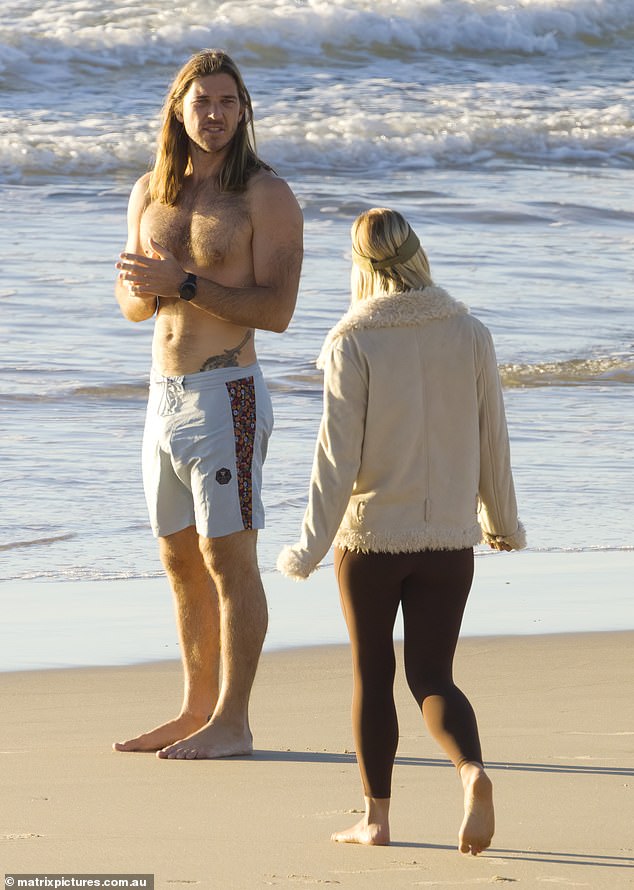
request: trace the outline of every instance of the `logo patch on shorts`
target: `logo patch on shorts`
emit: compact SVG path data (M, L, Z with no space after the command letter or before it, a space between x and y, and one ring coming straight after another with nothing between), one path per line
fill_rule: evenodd
M231 471L227 468L222 468L217 471L215 479L221 485L225 485L229 483L232 477Z

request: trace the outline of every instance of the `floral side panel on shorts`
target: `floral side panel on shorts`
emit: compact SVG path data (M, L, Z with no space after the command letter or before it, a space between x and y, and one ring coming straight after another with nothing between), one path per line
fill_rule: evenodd
M252 466L256 426L256 400L254 378L251 376L226 383L231 405L233 420L236 458L238 492L244 529L252 529Z

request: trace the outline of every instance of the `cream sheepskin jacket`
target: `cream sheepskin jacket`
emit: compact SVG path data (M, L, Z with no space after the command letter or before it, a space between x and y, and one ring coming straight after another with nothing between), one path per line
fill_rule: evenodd
M279 571L295 579L306 578L327 554L333 541L338 547L365 552L411 552L429 549L461 549L497 539L518 550L526 545L523 526L518 520L503 399L493 343L489 330L443 289L435 286L418 291L376 296L356 303L327 335L317 365L324 369L324 409L313 464L308 503L298 544L284 548L277 562Z

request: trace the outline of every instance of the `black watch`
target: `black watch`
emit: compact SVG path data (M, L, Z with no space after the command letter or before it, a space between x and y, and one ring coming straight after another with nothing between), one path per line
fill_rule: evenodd
M186 301L191 301L196 296L197 290L197 276L189 272L186 278L179 288L179 292L180 298Z

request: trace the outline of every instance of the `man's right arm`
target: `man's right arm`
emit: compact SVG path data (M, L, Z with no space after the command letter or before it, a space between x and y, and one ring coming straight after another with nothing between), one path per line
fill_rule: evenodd
M140 254L144 253L141 241L140 228L142 215L148 203L148 194L149 174L145 174L136 183L132 190L129 201L127 215L127 222L128 232L125 251ZM124 317L130 321L137 322L147 320L153 316L157 308L158 300L155 296L137 295L119 273L115 283L115 295Z

